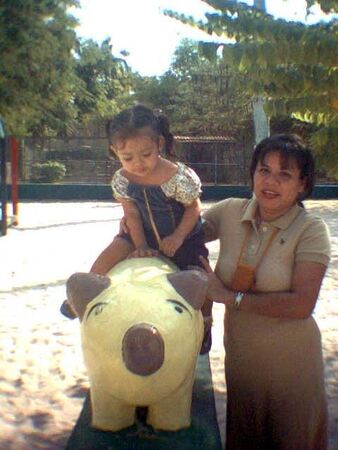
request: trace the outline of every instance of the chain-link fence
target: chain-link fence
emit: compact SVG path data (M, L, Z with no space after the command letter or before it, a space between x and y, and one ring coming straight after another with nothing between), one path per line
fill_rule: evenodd
M57 161L65 166L66 173L60 182L67 183L106 184L110 183L112 175L120 166L119 161L108 158L107 142L106 138L71 137L66 139L54 138L27 138L21 139L20 180L24 182L36 181L34 177L34 166L48 162ZM176 136L175 153L178 160L184 162L196 171L204 184L231 184L236 185L247 184L248 172L247 167L250 156L250 146L226 137L188 137Z

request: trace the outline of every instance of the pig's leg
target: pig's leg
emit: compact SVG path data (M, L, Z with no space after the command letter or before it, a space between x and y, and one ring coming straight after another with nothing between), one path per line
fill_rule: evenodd
M191 401L192 397L193 375L192 373L191 379L187 380L178 390L171 394L166 398L157 403L153 404L149 406L147 423L154 427L153 428L161 430L175 431L179 429L189 427L191 422Z
M99 391L92 388L91 393L92 415L92 426L99 429L107 431L117 431L123 428L133 425L135 418L135 407L126 404L115 398L108 392L102 390Z

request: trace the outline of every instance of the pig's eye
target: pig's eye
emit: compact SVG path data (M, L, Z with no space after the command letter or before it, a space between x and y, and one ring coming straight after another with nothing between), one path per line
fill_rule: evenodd
M88 310L87 319L88 319L91 314L94 314L96 316L100 314L103 310L106 304L105 302L99 302L91 307L89 311Z
M93 312L94 312L95 315L97 315L101 313L102 312L104 307L103 304L99 303L101 304L96 305L96 306Z
M176 311L180 314L181 314L185 311L189 313L191 315L190 311L188 309L184 304L179 301L172 299L168 299L167 301L173 304Z

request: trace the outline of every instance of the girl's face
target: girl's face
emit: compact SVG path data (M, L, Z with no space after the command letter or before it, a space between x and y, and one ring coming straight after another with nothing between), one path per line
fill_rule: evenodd
M287 166L282 165L282 161L278 151L272 151L265 156L264 160L258 163L254 175L254 191L259 207L262 220L273 220L279 217L288 211L297 201L300 193L304 192L304 181L300 177L300 171L294 159L289 158Z
M137 136L128 138L115 148L115 152L122 165L123 169L129 174L142 178L150 176L156 168L159 161L159 155L160 149L163 144L163 138L156 138L146 135L139 135Z

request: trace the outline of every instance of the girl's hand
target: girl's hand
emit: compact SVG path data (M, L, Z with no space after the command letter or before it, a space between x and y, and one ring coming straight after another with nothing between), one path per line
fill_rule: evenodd
M213 271L207 260L201 255L199 258L204 268L207 273L208 279L208 285L207 298L211 301L218 303L222 303L228 306L232 307L234 302L234 293L225 287L221 280L217 276Z
M123 216L120 221L119 232L119 234L125 233L129 233L129 230L127 226L127 221L125 216Z
M147 245L142 245L134 250L128 257L129 258L147 257L158 256L159 252L156 250L151 248Z
M162 239L160 249L165 255L169 257L173 257L177 250L182 244L183 243L183 239L174 234L172 234Z

